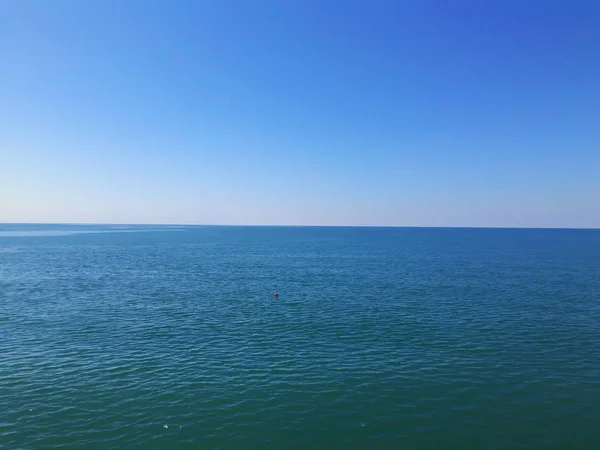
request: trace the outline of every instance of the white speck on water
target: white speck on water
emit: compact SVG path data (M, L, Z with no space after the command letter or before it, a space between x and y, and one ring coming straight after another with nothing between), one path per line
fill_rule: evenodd
M165 424L163 427L164 429L168 429L168 425Z

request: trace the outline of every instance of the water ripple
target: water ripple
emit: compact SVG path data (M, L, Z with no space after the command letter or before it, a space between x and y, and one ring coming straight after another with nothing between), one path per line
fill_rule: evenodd
M201 228L172 233L152 230L137 234L48 236L3 238L0 249L0 448L403 448L587 448L598 439L600 384L598 375L600 239L597 234L569 235L510 231L414 230L215 229ZM282 294L278 301L271 296L276 289Z

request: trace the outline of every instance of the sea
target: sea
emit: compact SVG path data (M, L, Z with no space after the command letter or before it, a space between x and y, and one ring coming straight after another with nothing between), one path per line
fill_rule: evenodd
M0 224L0 449L474 449L600 449L600 230L413 228L27 225Z

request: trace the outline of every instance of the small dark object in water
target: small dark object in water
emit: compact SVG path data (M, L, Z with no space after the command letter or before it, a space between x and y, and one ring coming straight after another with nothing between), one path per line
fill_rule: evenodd
M275 298L278 298L279 296L278 292L277 291L274 295Z

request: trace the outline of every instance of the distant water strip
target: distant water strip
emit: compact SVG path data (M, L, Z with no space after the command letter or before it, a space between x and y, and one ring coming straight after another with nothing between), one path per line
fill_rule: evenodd
M0 230L0 238L29 237L53 237L68 236L84 234L96 234L119 233L157 232L172 231L185 231L184 227L177 228L175 227L154 228L146 227L141 228L121 227L116 227L114 228L93 229L75 230L54 229L38 230Z

